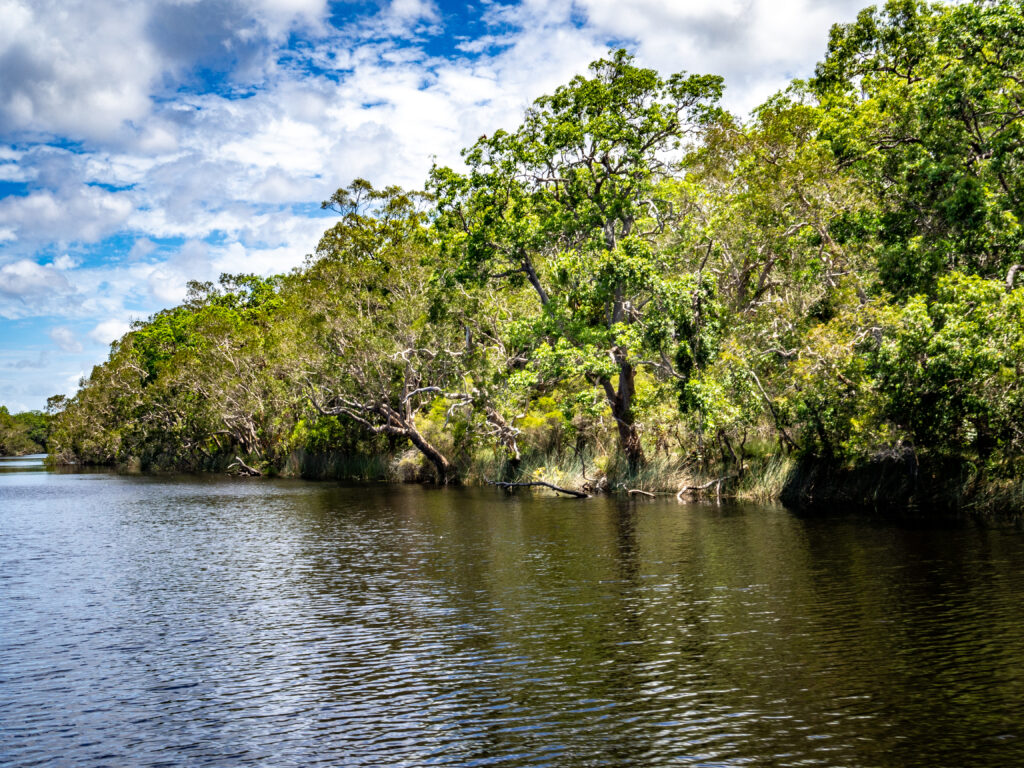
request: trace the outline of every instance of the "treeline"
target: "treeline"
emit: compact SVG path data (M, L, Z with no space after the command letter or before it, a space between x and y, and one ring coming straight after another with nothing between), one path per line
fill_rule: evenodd
M219 284L193 283L185 303L134 325L56 417L51 449L65 461L186 469L240 468L245 471L437 480L536 479L594 488L699 486L773 496L787 483L814 495L812 474L841 484L844 470L903 466L903 477L957 477L957 493L982 485L1019 493L1024 437L1024 289L1017 287L1024 233L1024 3L1004 1L943 5L897 0L833 28L826 56L810 78L769 99L745 122L718 106L724 83L713 75L658 75L620 50L532 106L517 129L485 135L463 152L465 170L434 167L421 193L355 181L323 204L340 215L301 269L275 277L224 275Z
M11 414L6 406L0 405L0 456L19 456L38 453L45 453L47 449L49 429L49 416L39 411L30 411Z

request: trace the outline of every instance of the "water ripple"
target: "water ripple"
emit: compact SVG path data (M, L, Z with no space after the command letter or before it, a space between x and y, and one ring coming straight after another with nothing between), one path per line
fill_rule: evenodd
M326 484L55 474L8 466L0 477L0 762L6 765L106 765L587 766L644 765L911 766L1024 764L1024 634L1024 540L1016 531L920 530L839 520L801 520L779 509L564 500L413 488L346 488Z

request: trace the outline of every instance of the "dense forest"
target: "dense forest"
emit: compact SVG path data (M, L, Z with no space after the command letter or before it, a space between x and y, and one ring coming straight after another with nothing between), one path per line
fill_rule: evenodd
M46 452L50 426L48 415L38 411L29 411L11 415L5 406L0 405L0 456L16 456Z
M720 107L724 83L716 75L656 74L620 50L532 105L513 131L497 130L463 151L464 168L433 167L420 192L354 180L323 204L338 216L301 268L280 276L223 275L218 283L192 283L185 303L136 323L70 399L51 399L50 451L59 461L173 469L456 482L540 480L589 492L627 488L819 500L924 502L987 508L1021 503L1024 489L1024 269L1024 2L979 0L953 5L894 0L832 29L827 52L811 77L770 98L745 121Z

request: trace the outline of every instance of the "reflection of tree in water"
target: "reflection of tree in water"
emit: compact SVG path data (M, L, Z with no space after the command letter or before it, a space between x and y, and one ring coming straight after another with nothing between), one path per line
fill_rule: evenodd
M294 561L289 583L306 585L306 604L288 604L321 633L312 647L305 685L318 689L324 727L361 749L389 738L395 760L424 761L433 753L461 762L502 758L506 764L613 765L703 760L725 764L744 756L788 754L812 764L944 764L967 745L994 765L1015 748L1006 737L1015 733L1024 642L1017 634L1022 577L1010 566L1021 558L1019 542L979 532L911 531L831 520L818 523L766 508L706 507L605 499L576 502L523 494L511 500L488 491L425 492L419 489L325 490L309 508L297 510L290 524Z
M954 527L946 530L903 523L865 524L861 521L828 519L806 521L808 546L816 562L827 564L814 583L821 604L828 607L816 620L820 653L829 653L832 700L846 697L861 703L844 711L849 732L871 730L876 750L897 765L920 766L957 763L969 744L973 763L1002 764L1012 752L1015 764L1024 763L1020 722L1024 685L1019 659L1024 655L1024 638L1019 631L1024 580L1018 566L1019 548L1001 549L1008 539L998 532Z

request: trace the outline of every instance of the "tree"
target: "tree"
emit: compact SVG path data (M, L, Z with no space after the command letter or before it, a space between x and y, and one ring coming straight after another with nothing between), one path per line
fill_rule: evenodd
M850 232L851 222L872 208L855 176L838 165L829 143L820 136L825 113L801 82L796 84L765 101L745 125L727 114L707 131L703 143L685 159L686 177L679 185L680 204L692 208L688 226L677 229L672 236L701 258L693 267L716 277L719 299L727 308L718 358L698 370L684 392L684 409L697 416L700 432L708 436L707 425L727 426L743 442L748 430L757 428L756 408L770 419L783 451L797 445L789 430L797 378L803 388L804 355L818 356L821 345L815 327L830 320L846 302L859 303L870 284L870 253ZM717 439L729 446L730 437L722 430Z
M424 432L420 416L439 400L448 400L446 410L471 404L472 397L464 392L463 360L467 352L462 338L449 324L428 322L429 300L426 289L430 272L425 260L430 248L421 194L408 193L394 186L377 191L366 181L358 178L346 189L340 189L323 205L341 214L341 220L325 233L306 272L294 280L291 289L312 316L312 346L307 359L308 389L313 404L322 414L344 418L373 434L409 441L432 465L439 484L455 479L453 461Z
M270 334L280 302L280 279L243 275L221 275L218 287L210 283L192 283L184 305L158 312L145 321L136 322L131 330L112 345L110 357L81 382L79 392L69 401L53 401L55 427L53 441L58 453L84 462L101 464L138 461L142 466L193 469L217 465L238 451L258 461L272 461L291 428L287 422L289 398L294 401L294 386L271 359Z
M900 297L933 290L940 275L954 269L992 279L1004 279L1019 260L1024 240L1024 18L1024 5L1006 0L980 0L954 5L932 5L919 0L890 0L880 9L871 7L861 12L855 23L833 27L826 59L819 65L812 85L828 115L823 129L840 161L858 172L881 208L861 218L862 237L877 244L881 286Z
M621 449L634 471L644 459L634 405L637 369L646 364L667 373L673 369L672 358L689 342L685 329L699 323L705 307L702 280L679 272L680 254L657 247L667 228L680 216L664 192L685 139L696 135L714 114L722 88L720 77L677 74L662 80L654 71L635 67L632 57L622 50L591 65L589 78L581 76L534 103L518 130L481 137L463 156L469 168L468 176L435 166L430 184L438 199L438 224L445 256L451 260L449 281L466 285L496 284L510 290L529 283L542 307L535 325L538 365L568 377L579 375L602 390L617 425Z
M21 455L32 453L45 452L48 435L48 416L38 411L28 411L11 415L6 406L0 405L0 456Z
M948 455L1018 457L1024 448L1024 427L1020 415L1024 400L1024 288L1006 292L1003 282L954 273L939 279L935 299L915 295L904 306L889 308L884 336L871 360L877 391L884 396L887 416L909 433L915 444Z

